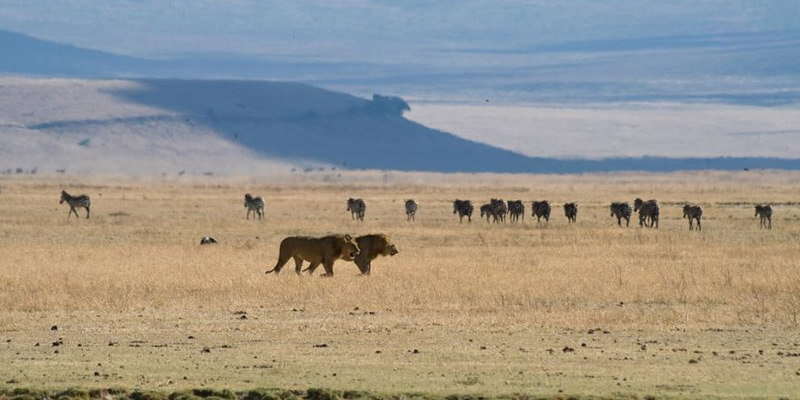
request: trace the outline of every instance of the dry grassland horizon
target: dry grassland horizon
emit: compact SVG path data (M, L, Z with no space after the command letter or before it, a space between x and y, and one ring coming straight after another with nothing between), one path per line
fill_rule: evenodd
M514 312L545 325L590 326L594 324L797 326L800 315L800 211L796 189L800 174L776 172L757 178L745 173L596 176L502 176L472 185L455 175L446 185L434 174L428 182L375 184L368 179L386 180L385 175L354 174L353 184L252 184L219 182L178 184L166 182L99 181L81 185L79 177L4 180L0 205L2 245L0 311L183 309L235 309L245 307L342 309L365 303L410 312ZM354 264L338 260L335 279L296 277L290 264L280 276L264 276L264 271L274 265L280 240L287 235L363 234L377 232L391 235L401 251L396 257L376 259L374 276L360 277ZM636 197L660 199L663 208L660 229L640 229L633 218L630 228L618 228L607 207L611 201L631 201ZM523 224L488 224L479 217L478 206L492 197L525 200L527 214ZM92 197L92 219L67 219L68 206L56 203L61 188L76 194L84 192ZM242 197L245 192L266 197L266 216L264 221L246 221ZM704 231L691 233L679 207L686 201L704 206ZM459 224L450 204L454 198L472 199L477 208L472 223ZM772 203L775 211L773 230L760 230L752 208L757 203ZM554 213L550 223L537 223L530 215L530 200L551 200ZM350 195L367 200L366 222L352 221L344 203ZM421 204L416 223L406 223L402 200L413 197ZM579 203L578 224L568 225L560 205L570 200ZM208 235L218 238L220 245L199 247L199 238ZM397 175L412 181L425 174Z
M452 175L329 171L268 179L225 177L143 178L89 176L1 177L0 203L0 373L9 388L123 387L172 391L202 387L241 389L268 387L303 390L314 387L372 391L392 396L411 391L437 395L465 394L494 397L504 395L642 397L796 397L800 390L800 206L797 199L800 173L772 171L597 175ZM280 240L289 235L323 235L331 233L389 233L401 253L373 261L372 276L362 277L353 263L336 261L334 278L294 276L292 261L280 276L263 274L276 262ZM525 200L525 223L490 224L475 214L472 223L460 223L452 211L453 198L471 199L476 207L494 197ZM632 201L636 197L660 199L662 206L660 229L617 227L607 208L610 201ZM92 197L92 218L67 218L68 206L57 204L61 189ZM242 195L247 192L266 198L266 219L246 221ZM703 232L690 231L680 209L685 201L703 206ZM530 215L530 201L545 199L554 204L550 223L538 223ZM365 222L354 222L346 209L347 197L363 197L367 204ZM759 229L753 205L773 204L773 230ZM414 197L420 204L415 223L406 222L403 200ZM561 203L579 203L577 223L568 225ZM201 236L217 237L218 245L199 246Z

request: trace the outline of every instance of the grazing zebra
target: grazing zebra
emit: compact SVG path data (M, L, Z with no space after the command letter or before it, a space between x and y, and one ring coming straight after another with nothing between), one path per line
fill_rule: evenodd
M471 216L473 212L473 206L470 200L460 200L456 199L453 204L454 208L453 209L453 214L458 213L460 223L463 222L463 216L467 216L470 223L471 223Z
M70 207L70 211L68 213L68 218L73 212L77 218L79 217L76 208L85 208L87 212L86 218L89 219L90 213L90 208L91 202L89 196L84 194L77 196L70 196L67 192L62 190L60 199L59 204L64 204L62 203L67 202Z
M499 221L505 223L505 217L508 212L508 208L506 202L501 199L496 199L492 198L490 202L491 206L492 205L495 222Z
M575 222L576 222L577 217L578 207L577 203L567 203L563 205L565 215L570 223Z
M349 198L347 202L347 211L351 212L352 219L363 221L366 207L364 200L360 198L357 199Z
M518 222L522 217L522 222L524 222L524 204L522 200L517 200L515 201L508 201L508 209L510 217L510 222Z
M689 224L690 230L693 230L693 220L697 221L698 230L702 230L701 226L702 208L699 206L697 206L686 204L683 207L683 217L689 219Z
M494 207L489 203L485 204L480 207L480 216L483 217L485 216L488 224L490 217L494 217L495 222L496 222L497 218L494 213L495 213Z
M771 229L771 220L772 210L771 205L761 206L763 205L755 205L755 216L760 216L760 228L766 228Z
M621 226L621 220L624 218L626 221L626 227L629 226L630 219L632 212L630 207L627 202L611 202L610 208L611 216L616 216L618 220L618 226L622 227Z
M644 202L641 198L636 198L634 202L634 211L639 211L639 222L640 226L658 228L659 216L660 207L658 201L653 199ZM648 226L648 218L650 222Z
M259 219L263 218L265 206L265 202L261 196L252 197L249 193L244 195L244 207L247 208L247 218L249 221L249 216L252 212L257 215Z
M407 217L407 221L414 221L415 219L415 215L417 211L418 207L418 203L415 200L411 199L407 199L409 200L405 200L405 210Z
M537 222L540 222L540 218L544 218L548 223L551 211L551 207L548 201L544 201L536 201L532 202L532 216L537 216Z

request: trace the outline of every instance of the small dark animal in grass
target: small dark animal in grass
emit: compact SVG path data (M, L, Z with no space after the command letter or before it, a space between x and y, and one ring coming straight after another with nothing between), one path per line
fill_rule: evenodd
M218 243L216 239L212 237L208 236L203 236L200 241L200 245L218 244L216 243Z
M311 263L308 269L313 272L316 267L322 264L326 272L324 276L333 276L333 266L335 261L340 258L346 261L353 261L360 251L354 239L349 235L332 235L319 238L300 236L293 236L283 239L280 245L278 261L273 269L265 271L267 274L275 271L277 275L290 258L295 260L295 270L298 275L302 272L302 264L304 260Z
M521 219L524 223L524 213L525 209L524 204L522 200L508 200L508 210L511 223L512 222L517 222Z
M362 275L369 275L371 271L371 262L379 256L393 256L399 253L395 245L389 236L382 234L371 234L358 237L356 239L359 251L354 260ZM309 271L312 275L317 266L313 264L304 271Z
M755 216L760 217L760 228L766 228L771 229L771 221L772 209L770 204L765 206L761 205L755 205Z
M350 197L347 202L347 211L351 212L352 219L363 221L365 213L366 207L364 200L360 198L356 199Z
M73 213L75 214L76 218L79 218L76 208L85 208L87 213L86 219L89 219L91 202L89 196L84 194L77 196L72 196L65 191L62 190L60 199L59 204L64 204L62 203L67 202L70 208L68 213L68 217Z
M244 197L244 207L247 208L247 220L252 212L257 215L259 219L262 219L264 215L265 203L261 196L252 197L248 192Z
M415 215L417 211L418 207L418 203L415 200L411 199L407 199L409 200L405 200L405 210L407 217L407 221L415 221Z
M697 222L697 229L702 231L701 222L702 214L703 212L700 206L685 204L683 208L683 217L688 218L690 230L693 230L693 221L696 220Z
M567 203L563 205L565 215L570 223L572 223L576 222L577 217L578 207L577 203Z
M466 216L468 217L468 222L471 222L471 216L473 212L473 206L470 200L458 200L457 198L454 202L453 214L458 214L460 222L463 222L463 217Z
M631 208L628 203L624 202L612 202L610 206L610 215L616 217L618 221L618 226L622 227L621 226L621 220L624 219L626 220L626 227L629 226L630 219L632 212Z
M532 216L537 216L537 222L540 222L540 218L544 218L546 222L549 222L549 219L551 211L551 207L548 201L533 201L532 204Z
M644 201L640 198L636 198L634 202L634 212L639 211L639 225L645 227L658 228L660 208L658 201L654 199Z

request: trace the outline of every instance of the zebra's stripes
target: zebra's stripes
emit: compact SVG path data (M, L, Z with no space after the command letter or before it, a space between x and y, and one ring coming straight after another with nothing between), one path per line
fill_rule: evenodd
M644 202L641 198L636 198L634 202L634 211L639 211L639 225L645 227L653 227L658 228L660 207L658 201L653 199ZM647 224L649 219L649 225Z
M577 217L578 207L577 203L567 203L563 205L563 206L566 218L567 218L570 223L576 222Z
M357 220L363 221L365 213L366 207L364 200L360 198L357 199L349 198L347 202L347 211L351 212L352 219Z
M505 201L501 199L496 199L492 198L490 201L493 211L493 215L495 222L499 221L505 223L505 217L508 212L508 207Z
M244 195L244 207L247 208L247 220L252 212L257 215L259 219L262 219L264 214L265 202L261 196L252 197L249 193Z
M698 230L702 231L701 222L702 214L703 212L700 206L685 204L683 207L683 217L688 218L689 222L689 226L690 230L693 230L693 221L696 220L697 222L697 226Z
M760 228L766 228L771 229L771 220L772 210L771 205L761 206L763 205L755 205L755 216L760 217Z
M407 221L415 221L415 215L417 211L418 207L418 203L415 200L411 199L407 199L409 200L405 200L405 210L407 217Z
M508 203L508 208L510 220L512 222L516 222L522 219L522 222L524 222L524 204L522 200L509 200Z
M86 218L89 219L90 215L90 210L91 202L89 196L84 194L77 196L72 196L65 191L62 190L60 199L59 204L64 204L62 203L67 202L70 208L68 214L68 218L73 212L77 218L79 217L76 208L85 208L87 212Z
M551 211L551 207L548 201L532 201L532 216L537 216L537 222L540 222L540 218L544 218L546 222L549 222L549 219Z
M463 217L466 216L468 217L468 222L471 222L471 216L473 212L473 206L470 200L460 200L456 199L453 203L453 214L458 214L459 218L459 221L463 223Z
M618 221L618 226L622 227L621 226L621 220L624 219L626 220L626 227L629 226L632 210L627 202L612 202L610 206L610 215L616 217Z

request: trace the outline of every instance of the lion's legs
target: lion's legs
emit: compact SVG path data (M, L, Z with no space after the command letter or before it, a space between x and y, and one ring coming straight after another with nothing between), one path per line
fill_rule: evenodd
M332 277L333 275L333 267L334 261L332 260L323 260L323 266L325 270L325 274L322 276L328 277Z
M369 275L370 273L370 265L369 261L357 259L355 262L360 271L362 275Z
M303 261L302 258L298 257L294 257L296 274L299 275L300 275L302 271L302 265Z
M320 264L319 262L312 262L307 268L302 271L305 272L309 272L310 275L313 275L314 271L317 269Z

